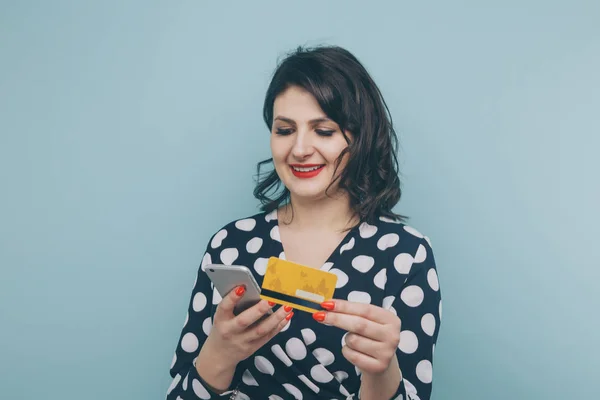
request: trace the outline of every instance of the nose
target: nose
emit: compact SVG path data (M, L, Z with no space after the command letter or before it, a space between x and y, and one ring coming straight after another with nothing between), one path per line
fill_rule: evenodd
M292 148L291 153L293 157L299 160L303 160L309 158L313 154L314 150L313 144L311 140L311 136L305 131L299 130L295 136L295 140Z

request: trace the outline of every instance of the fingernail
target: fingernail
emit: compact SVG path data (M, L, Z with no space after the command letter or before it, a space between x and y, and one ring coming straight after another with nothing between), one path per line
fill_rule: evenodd
M325 320L326 314L325 312L321 311L317 312L312 314L314 315L312 315L315 320L319 322L323 322Z
M273 307L276 303L272 302L273 301L268 301L269 306Z
M284 310L285 312L289 312L293 309L292 308L291 306L286 306L288 305L284 306Z
M321 303L321 307L327 310L331 311L334 309L335 305L334 301L326 301Z
M292 317L294 314L292 311L291 313L286 316L285 319L289 321Z
M235 293L237 296L241 296L243 295L245 291L245 287L244 286L240 286L236 289Z

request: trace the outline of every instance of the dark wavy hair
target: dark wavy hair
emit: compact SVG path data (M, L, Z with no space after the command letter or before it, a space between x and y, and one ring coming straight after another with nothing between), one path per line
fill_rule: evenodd
M350 200L350 207L362 222L373 223L380 216L403 221L407 218L391 210L401 199L401 188L398 172L397 147L398 141L393 126L391 115L379 89L363 65L347 50L338 46L321 46L310 48L299 46L278 64L266 93L263 108L263 120L271 131L273 120L273 107L276 97L292 86L298 86L312 94L325 114L339 125L348 144L334 164L336 172L344 155L348 154L347 164L340 174L334 174L335 178L328 188L339 179L339 188L348 192ZM282 183L275 170L265 173L261 172L262 167L273 162L273 158L257 163L257 183L253 194L261 203L261 210L269 212L290 201L290 192ZM346 129L352 133L352 141L345 134Z

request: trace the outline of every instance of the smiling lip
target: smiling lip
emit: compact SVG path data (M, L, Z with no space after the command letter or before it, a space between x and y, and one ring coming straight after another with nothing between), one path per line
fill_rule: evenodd
M290 168L295 177L302 178L311 178L317 176L322 170L325 164L290 164ZM300 168L310 168L319 167L310 171L298 171L293 167Z

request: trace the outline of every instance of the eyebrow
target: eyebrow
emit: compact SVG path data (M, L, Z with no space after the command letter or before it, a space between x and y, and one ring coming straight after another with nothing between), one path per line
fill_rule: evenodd
M325 117L320 117L322 118L318 118L310 120L309 119L309 124L314 125L323 122L335 122L329 118ZM277 116L274 120L274 121L278 120L295 125L296 123L294 120L283 116Z

